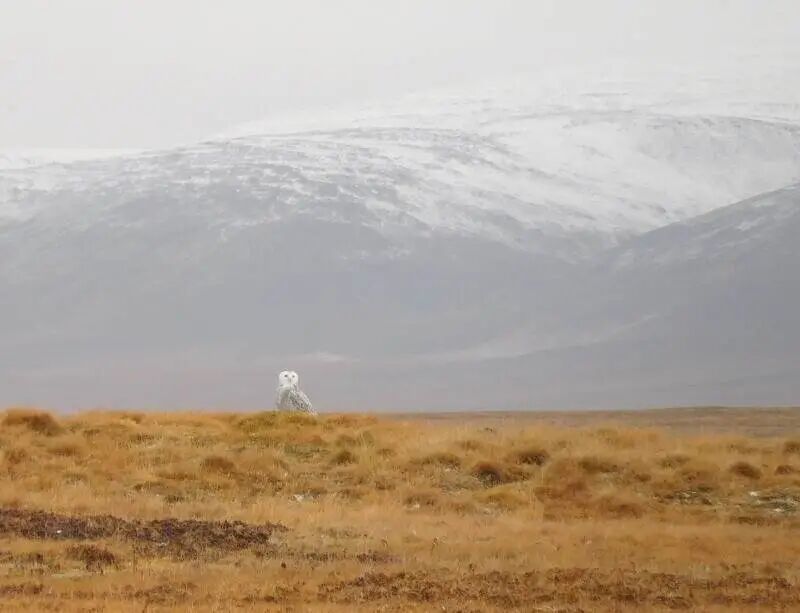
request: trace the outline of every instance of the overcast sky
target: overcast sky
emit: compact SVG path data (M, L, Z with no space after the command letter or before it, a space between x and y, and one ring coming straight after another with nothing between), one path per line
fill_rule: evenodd
M504 75L534 73L539 67L555 64L579 64L607 58L659 59L687 63L758 53L768 59L799 53L800 0L295 0L275 1L215 0L0 0L0 148L69 147L156 147L192 141L241 123L296 110L310 110L452 85L465 85Z

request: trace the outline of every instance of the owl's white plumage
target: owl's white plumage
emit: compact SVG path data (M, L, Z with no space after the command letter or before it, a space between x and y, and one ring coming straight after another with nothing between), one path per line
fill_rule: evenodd
M278 409L284 411L298 411L316 415L312 405L306 394L299 389L299 375L294 371L282 371L278 376L279 383L276 396L276 404Z

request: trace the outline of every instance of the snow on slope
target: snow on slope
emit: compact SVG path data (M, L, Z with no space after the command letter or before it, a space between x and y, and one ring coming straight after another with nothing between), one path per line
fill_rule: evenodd
M375 105L356 110L301 115L244 125L219 138L284 135L357 133L364 136L377 127L385 128L384 144L391 138L391 129L445 130L481 137L513 155L513 159L498 160L506 174L500 178L507 189L528 203L554 202L562 206L533 216L536 224L555 218L605 231L644 231L785 185L797 176L798 143L797 130L800 125L800 76L795 63L753 59L704 72L696 67L647 69L617 63L592 70L560 68L509 81L488 84L480 89L411 95L390 104ZM494 177L474 167L475 184L492 184Z
M792 122L793 89L774 90L768 101L742 95L734 85L740 81L692 80L681 73L608 79L558 73L474 93L409 97L392 105L292 122L250 125L198 145L112 158L0 170L0 220L29 219L53 207L63 211L62 223L73 217L107 216L133 199L184 199L195 203L194 214L227 241L241 228L298 215L359 223L392 235L433 232L485 237L530 251L558 249L548 238L573 242L561 255L568 258L669 223L800 180L800 124Z
M635 239L615 252L611 264L616 271L645 266L649 268L684 265L702 262L705 269L713 265L724 258L741 259L755 251L763 251L768 247L775 249L780 248L781 238L800 218L800 184L795 184L765 193L732 205L720 208L701 216L677 223Z
M124 149L95 149L32 148L34 149L0 149L0 171L26 168L51 164L61 164L78 161L100 159L136 153L136 150Z

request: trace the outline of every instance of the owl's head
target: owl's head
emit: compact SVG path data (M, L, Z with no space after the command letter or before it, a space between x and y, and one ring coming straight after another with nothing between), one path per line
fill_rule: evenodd
M298 374L294 371L283 371L278 375L279 385L282 386L296 386L299 382L299 378Z

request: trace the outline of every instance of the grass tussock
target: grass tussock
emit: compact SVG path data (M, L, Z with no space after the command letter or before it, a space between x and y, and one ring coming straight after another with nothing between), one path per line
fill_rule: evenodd
M508 458L511 463L521 464L535 466L543 466L550 460L550 454L548 450L540 446L527 446L513 452Z
M416 508L423 507L427 507L432 508L440 505L442 498L442 493L434 488L423 488L407 492L404 496L403 501L405 505Z
M84 456L88 453L88 446L84 438L75 435L72 436L58 437L46 446L50 454L57 456L73 458L80 458Z
M236 473L236 466L233 461L225 457L217 455L212 455L204 458L201 462L200 467L204 472L221 474L226 475L230 475ZM186 473L180 473L179 479L183 479Z
M485 491L478 495L477 499L482 503L503 511L512 511L531 506L531 499L512 486L504 485L503 486L495 487Z
M620 465L614 460L608 457L592 456L585 456L579 460L578 465L583 471L590 475L615 473L620 470Z
M25 448L17 447L9 447L3 451L3 458L4 462L11 465L15 465L23 463L30 459L30 453Z
M101 570L107 567L114 566L119 566L118 558L114 553L96 545L90 544L70 545L66 550L66 558L78 561L84 564L86 570Z
M430 453L418 458L413 458L410 463L413 466L438 466L453 469L459 468L463 462L461 457L451 452L441 451L440 452Z
M353 464L358 462L358 458L357 454L353 451L349 449L339 449L331 458L331 463L335 465L344 465Z
M595 502L599 512L602 516L614 519L626 519L639 518L645 515L647 511L645 506L640 499L629 494L612 494L599 497Z
M721 471L719 467L715 462L699 459L695 459L690 462L680 467L675 474L679 481L687 488L692 488L701 491L711 491L717 489L720 484L724 479L721 475Z
M486 448L486 444L482 441L471 438L469 439L459 440L456 444L459 449L468 452L478 452L483 450Z
M800 439L793 439L785 442L783 448L783 452L788 455L800 455Z
M690 462L692 458L688 454L682 453L669 453L658 460L658 465L663 468L670 469L674 469L682 467Z
M63 432L63 428L55 418L50 413L29 409L11 409L7 411L2 420L2 427L9 428L21 427L27 429L34 433L46 436L55 436Z

